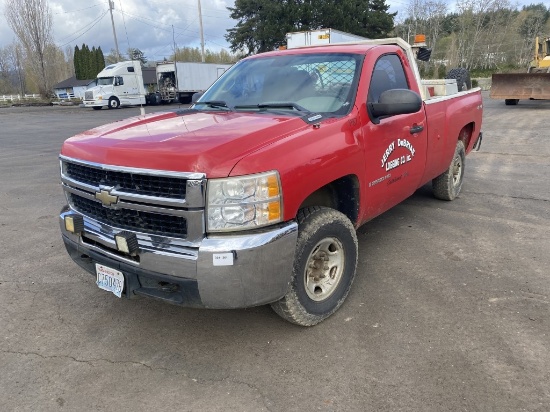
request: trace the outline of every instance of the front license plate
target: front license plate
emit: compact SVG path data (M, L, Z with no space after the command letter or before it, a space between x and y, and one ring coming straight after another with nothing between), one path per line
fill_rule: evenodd
M96 263L96 270L97 278L96 283L99 288L114 293L117 297L121 298L124 285L124 276L121 272L103 265Z

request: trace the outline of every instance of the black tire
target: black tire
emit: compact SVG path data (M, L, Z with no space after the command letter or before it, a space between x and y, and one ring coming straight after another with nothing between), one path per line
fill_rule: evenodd
M357 239L355 230L350 220L343 214L333 209L315 206L306 208L300 210L297 217L299 230L294 262L292 278L287 294L280 300L271 304L275 312L287 321L303 326L312 326L322 321L331 315L341 306L348 294L356 273L357 259Z
M519 99L505 99L505 105L517 105L519 103Z
M182 104L190 104L192 99L192 95L180 95L179 99L179 103Z
M432 187L434 196L439 199L450 201L455 199L459 195L463 182L465 167L465 149L464 144L460 139L457 143L454 155L448 169L443 173L434 179L432 181Z
M101 110L102 108L102 106L93 106L92 108L95 110Z
M120 107L120 103L119 99L115 97L110 97L108 103L108 108L111 109L117 109Z
M449 71L445 79L455 79L457 83L458 91L463 91L468 90L472 88L472 83L470 77L469 70L462 68L454 68Z

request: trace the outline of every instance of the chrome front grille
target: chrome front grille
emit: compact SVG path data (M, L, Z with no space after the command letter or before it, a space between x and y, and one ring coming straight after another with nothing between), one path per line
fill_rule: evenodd
M85 91L85 100L93 100L93 91Z
M206 180L204 174L152 170L120 167L91 163L60 156L61 164L61 180L68 202L72 209L103 225L109 226L110 230L128 230L151 235L183 239L193 243L203 238L205 230L204 226L205 192Z
M187 224L186 219L180 216L168 215L161 214L123 208L119 209L114 209L103 207L101 203L70 193L69 196L69 202L74 209L95 220L113 227L138 232L156 235L160 234L171 237L184 238L187 236Z
M98 185L110 187L115 187L119 190L139 195L162 197L185 200L186 186L185 182L178 178L164 176L144 175L133 173L129 173L118 171L101 169L74 163L67 163L66 171L66 175L72 179L90 185Z

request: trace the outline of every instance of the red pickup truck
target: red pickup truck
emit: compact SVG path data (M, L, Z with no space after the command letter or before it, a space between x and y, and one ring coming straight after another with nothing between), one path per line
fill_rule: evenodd
M287 321L306 326L314 325L336 312L348 294L356 272L358 247L355 229L410 196L417 189L431 180L435 197L450 201L458 195L463 181L465 157L481 141L482 101L479 89L459 92L455 80L420 82L415 59L417 50L399 38L270 52L246 58L234 65L187 109L139 116L90 130L64 141L60 155L61 179L67 202L60 215L61 236L72 259L96 277L96 285L121 297L147 296L184 306L212 308L238 308L268 304Z

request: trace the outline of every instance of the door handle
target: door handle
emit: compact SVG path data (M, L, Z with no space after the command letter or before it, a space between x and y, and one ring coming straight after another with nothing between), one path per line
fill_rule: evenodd
M410 134L414 134L419 133L424 130L424 126L422 125L414 124L410 129Z

